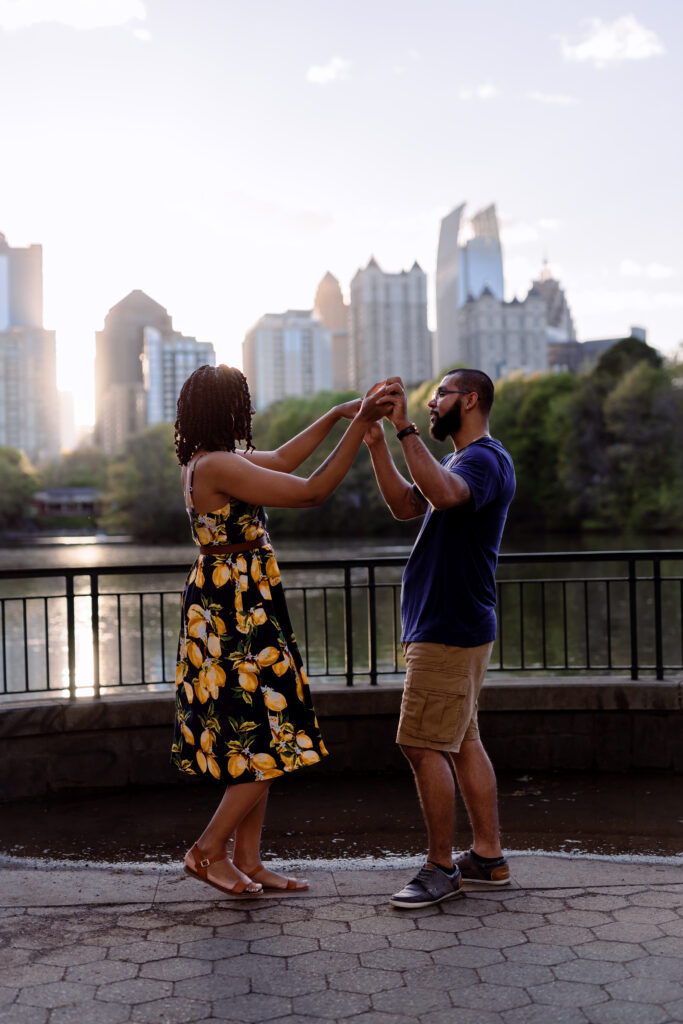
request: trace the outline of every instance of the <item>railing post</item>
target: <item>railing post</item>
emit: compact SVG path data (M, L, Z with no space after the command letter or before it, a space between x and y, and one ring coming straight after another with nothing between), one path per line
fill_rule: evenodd
M93 681L94 695L96 698L100 697L100 654L99 631L99 599L98 576L94 571L90 576L91 602L92 641L93 661Z
M71 699L75 699L76 695L76 661L75 638L75 618L74 595L74 579L73 575L69 574L65 577L66 583L67 636L67 649L69 684L69 695Z
M661 567L660 558L654 557L653 564L654 604L655 626L655 654L656 676L657 680L663 680L664 676L663 655L662 607Z
M369 655L370 685L377 685L377 647L376 624L376 594L375 571L374 564L368 567L368 605L369 619L368 623L369 637Z
M637 680L639 671L638 660L638 642L637 629L638 625L637 616L637 592L636 563L634 558L628 558L629 580L629 615L631 647L631 680Z
M345 660L346 686L353 686L353 649L351 587L351 571L349 566L344 566L344 618L345 640Z

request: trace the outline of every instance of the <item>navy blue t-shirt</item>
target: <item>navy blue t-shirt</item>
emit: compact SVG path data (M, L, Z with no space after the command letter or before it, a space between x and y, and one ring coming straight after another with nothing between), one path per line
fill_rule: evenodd
M441 464L464 479L470 487L471 497L467 503L439 511L429 506L404 572L401 605L404 642L421 641L467 647L477 646L494 641L496 633L496 596L495 575L498 553L508 508L515 491L515 474L511 457L497 439L484 437L442 459Z

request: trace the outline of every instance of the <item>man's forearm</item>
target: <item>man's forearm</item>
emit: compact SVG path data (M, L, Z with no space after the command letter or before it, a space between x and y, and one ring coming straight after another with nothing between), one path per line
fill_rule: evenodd
M370 446L370 451L373 467L381 494L395 518L402 520L414 518L424 514L428 505L420 495L416 495L412 486L398 471L394 463L384 437Z

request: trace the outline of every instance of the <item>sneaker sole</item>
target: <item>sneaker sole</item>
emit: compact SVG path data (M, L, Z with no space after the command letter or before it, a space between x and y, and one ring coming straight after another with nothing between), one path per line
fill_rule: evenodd
M472 886L495 887L508 886L511 882L511 878L500 880L470 879L463 876L462 881L464 886Z
M390 904L397 908L406 909L418 909L432 906L449 899L464 897L465 893L463 892L461 888L436 899L419 902L412 902L402 901L390 898Z

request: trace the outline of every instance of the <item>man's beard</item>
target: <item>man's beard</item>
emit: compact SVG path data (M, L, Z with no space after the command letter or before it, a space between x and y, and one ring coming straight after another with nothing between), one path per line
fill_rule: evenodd
M442 416L436 414L430 426L430 434L436 441L443 441L448 437L457 433L460 429L462 423L461 402L460 397L449 411Z

